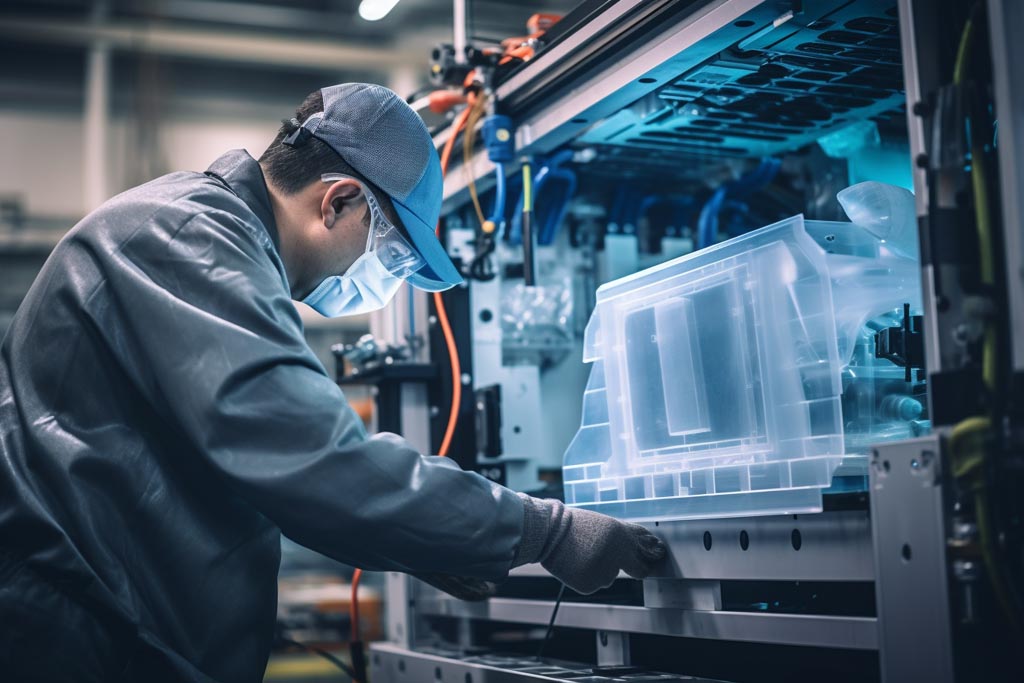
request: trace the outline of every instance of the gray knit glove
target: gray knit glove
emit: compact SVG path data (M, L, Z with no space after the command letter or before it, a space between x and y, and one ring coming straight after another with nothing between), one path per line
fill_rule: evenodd
M621 569L634 578L643 578L649 575L654 564L666 557L666 549L663 543L643 526L619 521L599 513L565 506L561 501L535 498L520 493L524 508L524 530L514 566L537 562L570 588L582 594L588 594L612 584Z

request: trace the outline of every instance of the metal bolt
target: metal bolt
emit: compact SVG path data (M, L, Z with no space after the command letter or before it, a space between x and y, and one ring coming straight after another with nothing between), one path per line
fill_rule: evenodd
M467 373L463 373L461 377L461 380L462 384L467 386L471 384L472 380L471 376Z
M954 538L963 540L975 538L978 532L976 524L968 522L955 522L953 525L952 531Z
M435 418L436 417L440 414L440 410L438 406L430 406L429 410L429 414L431 418Z
M922 153L917 156L915 160L916 167L923 169L927 169L929 163L929 159L927 155Z
M955 560L953 563L953 572L957 580L964 582L974 582L980 578L980 572L975 562L968 560Z
M965 344L969 341L970 331L968 325L964 324L960 324L954 328L952 335L954 340L961 345Z

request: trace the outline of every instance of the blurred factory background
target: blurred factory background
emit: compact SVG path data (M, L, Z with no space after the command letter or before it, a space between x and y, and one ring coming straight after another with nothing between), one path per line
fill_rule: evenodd
M257 157L273 137L280 119L289 116L306 94L327 84L362 80L386 85L407 97L428 83L428 59L432 46L452 39L452 3L445 0L402 0L380 21L360 18L358 0L1 0L0 5L0 146L3 156L0 175L0 337L53 245L69 228L101 202L123 190L175 170L203 170L225 150L244 147ZM565 0L473 1L472 28L475 39L486 41L522 33L525 21L533 12L575 5ZM365 320L330 322L307 315L311 342L326 364L331 342L357 338L366 328Z

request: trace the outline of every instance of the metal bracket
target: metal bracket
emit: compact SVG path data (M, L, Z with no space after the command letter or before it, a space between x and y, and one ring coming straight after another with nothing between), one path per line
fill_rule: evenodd
M621 632L598 631L596 635L597 643L597 666L614 666L631 664L629 635Z
M876 573L876 594L882 679L886 683L920 680L942 683L953 683L952 630L946 556L946 541L939 441L937 435L925 438L879 445L873 451L871 463L871 504Z
M387 600L386 607L388 640L398 646L407 649L411 649L415 643L413 587L411 583L412 579L407 574L396 572L387 572L385 579Z

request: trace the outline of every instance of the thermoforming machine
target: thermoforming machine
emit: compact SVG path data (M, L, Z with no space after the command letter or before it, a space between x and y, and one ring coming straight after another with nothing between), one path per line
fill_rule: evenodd
M375 384L378 427L400 432L426 452L437 452L444 440L455 383L440 318L451 321L461 394L448 453L461 464L514 488L648 525L667 542L671 556L656 578L620 581L593 596L560 595L558 583L538 567L521 568L487 602L464 603L403 575L387 575L388 641L371 645L369 660L374 683L549 681L998 681L1024 677L1012 646L1023 638L1021 402L1024 372L1024 174L1024 75L1024 48L1013 32L1024 27L1024 4L1008 0L695 0L591 0L525 40L527 59L491 59L457 30L456 45L435 50L434 75L458 83L480 65L465 134L445 119L436 120L435 142L453 153L445 182L443 239L468 281L437 300L408 292L372 321L375 340L343 350L339 381Z

